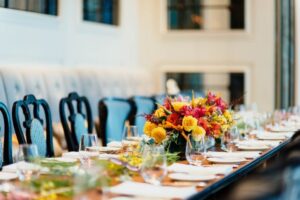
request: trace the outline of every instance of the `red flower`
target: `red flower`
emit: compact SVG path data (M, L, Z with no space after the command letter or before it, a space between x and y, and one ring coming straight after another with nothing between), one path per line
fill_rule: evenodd
M171 114L167 117L167 121L175 125L175 126L180 125L182 124L182 120L180 114L177 113L175 112Z

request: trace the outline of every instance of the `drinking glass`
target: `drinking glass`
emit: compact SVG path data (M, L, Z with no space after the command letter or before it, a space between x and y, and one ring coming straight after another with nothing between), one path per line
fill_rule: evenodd
M126 152L132 152L135 148L137 145L140 138L138 132L138 130L136 126L125 126L124 128L122 142L123 147L125 147Z
M79 146L80 158L81 163L85 166L90 166L92 160L90 159L97 157L99 154L99 145L98 138L96 134L83 134L81 137Z
M140 136L138 132L137 126L126 126L124 127L123 136L123 140L132 141L138 141L140 138Z
M201 165L202 161L206 158L206 149L207 151L205 139L204 137L196 138L195 138L190 134L188 137L188 139L186 145L186 153L185 151L187 161L191 164L194 165Z
M235 126L233 126L229 131L225 133L225 147L224 145L225 149L224 150L228 152L233 152L235 149L235 143L239 140L240 134L238 128Z
M167 174L167 161L165 152L163 146L146 146L143 151L143 160L141 166L141 175L143 178L145 182L155 185L160 185L160 184L163 179Z
M17 163L17 173L20 181L30 180L38 177L40 173L41 167L42 166L38 165L38 160L39 156L37 146L34 144L20 144L16 159Z

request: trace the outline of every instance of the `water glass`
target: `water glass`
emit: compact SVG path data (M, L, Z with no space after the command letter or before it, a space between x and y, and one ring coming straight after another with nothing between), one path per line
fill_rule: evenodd
M17 165L17 173L20 181L24 181L33 179L38 177L40 173L41 167L38 163L38 160L39 156L37 146L34 144L20 144L16 159Z
M137 126L126 126L124 127L123 136L123 141L139 141L140 137L139 133L138 132Z
M80 156L80 160L83 165L87 165L87 166L91 165L92 158L94 158L98 156L99 154L99 145L98 138L96 134L83 134L81 137L79 147Z
M240 134L238 128L235 126L233 126L229 131L225 133L225 148L224 150L228 152L233 152L235 149L235 143L239 140L240 136Z
M197 138L192 138L194 137L190 134L188 137L188 139L186 145L186 153L185 151L187 161L191 164L194 165L201 165L202 162L205 158L206 160L206 153L207 149L206 146L205 137Z
M160 185L160 184L163 179L167 174L167 161L165 152L163 146L146 146L143 151L143 159L141 167L141 175L143 178L145 182L155 185Z

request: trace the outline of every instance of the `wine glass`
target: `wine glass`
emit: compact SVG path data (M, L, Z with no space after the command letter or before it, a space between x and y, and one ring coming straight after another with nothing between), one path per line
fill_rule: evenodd
M79 146L80 158L82 165L86 166L90 166L91 164L91 159L97 157L99 154L99 145L98 138L96 134L83 134L81 137Z
M207 152L206 144L204 136L199 138L195 138L190 134L188 137L188 139L186 145L186 153L185 151L187 161L191 164L194 165L201 165L202 161L206 158L206 150Z
M155 185L160 185L160 184L163 179L167 174L167 161L165 151L163 146L146 146L143 151L143 160L141 166L141 175L143 178L145 182Z
M38 160L39 156L37 146L34 144L20 144L16 159L17 163L17 173L20 181L32 180L30 179L34 178L38 177L40 173L41 167L42 166L38 165Z

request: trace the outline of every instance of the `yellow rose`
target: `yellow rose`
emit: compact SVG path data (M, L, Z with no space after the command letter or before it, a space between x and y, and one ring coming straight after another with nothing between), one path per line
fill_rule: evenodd
M232 115L231 114L227 109L224 113L225 118L230 122L232 121Z
M204 137L206 133L205 129L199 126L197 126L197 128L196 126L192 132L192 136L195 141L199 141Z
M222 131L225 132L229 129L229 125L222 125L221 128Z
M151 136L155 141L155 142L159 144L165 139L167 134L166 135L166 131L165 129L161 127L156 127L158 128L154 128L151 132Z
M180 111L180 110L183 106L187 106L190 104L187 102L172 102L172 105L175 111L178 111L176 112Z
M167 116L166 115L166 114L163 108L159 108L154 112L154 116L158 118L163 117Z
M204 98L201 97L197 98L194 100L196 105L204 105L206 103L207 99L205 98Z
M197 121L198 123L197 119L191 116L186 116L188 117L184 117L182 123L182 125L185 131L189 132L193 130L197 125Z
M146 135L150 137L151 137L151 133L153 129L157 127L157 125L149 121L146 121L145 126L144 124L144 129L143 130Z

